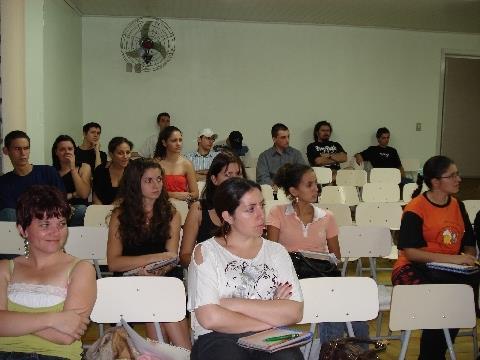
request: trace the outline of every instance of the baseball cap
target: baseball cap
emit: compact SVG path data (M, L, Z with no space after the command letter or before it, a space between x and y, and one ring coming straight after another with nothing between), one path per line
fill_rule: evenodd
M198 132L198 138L202 136L209 137L209 138L213 138L214 141L218 136L217 134L213 132L213 130L209 128L206 128Z
M239 131L232 131L229 135L228 139L229 139L230 146L235 149L238 149L242 147L243 136L241 132Z

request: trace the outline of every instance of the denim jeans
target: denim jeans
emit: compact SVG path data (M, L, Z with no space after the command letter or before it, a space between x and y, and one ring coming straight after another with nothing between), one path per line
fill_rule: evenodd
M54 356L41 355L36 353L31 353L9 352L4 352L0 351L0 360L66 360L66 358L65 358Z
M325 322L323 323L319 323L319 335L321 344L340 338L343 338L345 333L347 333L346 323ZM368 323L364 321L360 321L356 322L352 322L352 326L354 331L355 337L360 338L369 338L369 330Z

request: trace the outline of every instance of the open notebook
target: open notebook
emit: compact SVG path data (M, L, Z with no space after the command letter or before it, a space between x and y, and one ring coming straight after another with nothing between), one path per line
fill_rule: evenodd
M474 266L462 265L448 263L434 262L430 262L425 265L429 268L446 271L464 274L472 274L477 272L480 271L480 269L478 266Z
M178 262L178 257L174 257L176 258L172 258L160 261L155 262L148 264L143 267L139 267L125 272L124 271L123 276L133 276L137 275L141 272L142 268L148 272L152 272L168 265L175 264L179 263Z
M298 330L287 328L274 328L238 339L238 345L246 348L264 351L271 353L284 349L303 345L311 341L313 336L311 332L305 332Z
M335 255L334 253L330 253L318 252L303 250L299 250L299 251L304 257L309 258L328 261L333 264L337 265L338 264L338 260Z

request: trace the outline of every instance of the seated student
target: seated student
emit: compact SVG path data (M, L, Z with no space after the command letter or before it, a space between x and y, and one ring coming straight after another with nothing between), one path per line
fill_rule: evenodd
M465 275L451 272L429 269L425 264L429 262L439 262L466 265L474 265L476 260L475 240L470 222L463 203L452 195L458 193L461 180L457 167L452 160L444 156L435 156L426 161L423 167L423 178L419 176L417 182L419 186L412 196L412 200L405 206L400 229L400 237L398 243L399 255L392 272L392 285L409 285L435 283L462 283L472 285L475 296L475 304L478 304L479 274ZM424 329L421 337L419 359L426 359L431 360L444 359L447 346L442 330L430 330ZM453 343L458 333L458 329L450 329L450 333ZM423 181L428 186L429 190L420 195Z
M169 197L189 202L190 203L198 199L199 193L195 172L192 163L181 154L183 140L181 131L177 128L173 126L168 126L160 132L154 156L156 161L162 166L165 172L164 181L165 188L168 192Z
M147 265L154 262L177 257L180 235L180 215L170 203L163 184L164 173L159 164L150 159L139 158L131 161L125 172L118 195L119 199L111 216L107 247L107 261L110 271L123 272ZM172 340L173 344L189 349L191 345L186 319L179 322L161 324L168 338ZM144 271L143 276L163 276L175 267L171 265L152 272ZM154 324L147 324L147 336L156 340Z
M218 136L211 129L207 128L200 131L198 135L197 140L198 146L196 151L193 151L186 154L185 157L192 162L196 175L197 181L204 181L209 168L213 160L218 153L218 151L213 151L213 144Z
M244 139L242 133L236 130L231 132L226 140L220 141L217 145L213 146L216 151L228 150L232 152L241 159L245 167L252 167L252 161L251 154L247 145L243 141Z
M17 129L7 134L4 140L5 145L2 152L9 157L14 169L0 177L0 221L8 221L12 222L16 220L15 210L17 200L21 194L32 185L49 185L57 187L62 191L66 191L63 183L54 167L46 165L33 165L29 163L30 147L30 139L26 133Z
M303 311L303 298L298 280L289 255L283 246L262 238L264 223L263 201L260 186L252 181L241 178L232 178L223 182L216 191L214 198L214 208L222 224L217 235L196 246L189 268L188 285L188 308L191 312L191 322L196 340L192 349L191 360L218 359L304 359L298 347L287 349L272 354L254 350L245 349L237 345L237 339L250 333L269 329L275 327L294 324L301 320Z
M64 184L67 194L68 203L73 206L73 213L68 222L68 226L83 226L85 213L91 188L91 171L90 166L86 163L77 163L74 152L76 147L74 140L69 135L59 135L56 139L52 147L52 161L53 165L57 170Z
M102 164L106 164L107 160L107 156L105 152L100 150L100 142L101 126L97 123L91 122L83 125L83 141L81 145L76 148L75 154L78 162L82 163L86 163L90 166L92 173L95 169L95 168Z
M340 163L347 162L347 154L341 145L337 142L331 141L330 139L332 132L332 127L330 123L326 121L320 121L315 125L313 133L314 141L307 146L307 157L311 166L318 166L327 167L335 171L340 170Z
M405 178L405 173L403 168L397 151L392 147L388 146L390 138L390 131L385 127L377 129L376 136L379 145L369 147L365 150L359 153L355 154L355 158L358 165L361 165L365 161L369 161L373 168L398 168L401 174L402 182L403 183L411 182L411 180Z
M82 349L81 338L87 329L90 314L96 299L96 280L94 267L87 261L77 259L65 253L63 249L68 233L67 219L70 215L71 210L64 193L53 187L42 185L33 185L19 197L17 209L17 227L20 234L25 240L25 255L8 261L0 261L0 359L81 359Z
M108 145L109 153L111 160L108 164L98 166L95 170L93 178L93 204L102 205L109 205L114 202L124 172L129 163L133 146L133 143L129 140L123 137L113 137Z
M335 254L337 259L341 258L340 248L338 240L338 227L332 213L313 205L317 200L318 194L317 180L314 171L310 166L299 164L286 164L280 168L274 178L275 182L293 202L273 207L267 217L267 229L268 239L279 243L286 247L287 251L292 252L303 250ZM322 343L330 341L343 336L345 323L325 323L320 323L320 339ZM369 331L367 322L353 322L354 332L357 337L368 338Z
M161 112L163 113L158 114L156 119L156 123L158 128L158 132L149 136L135 155L146 158L153 158L154 156L156 146L158 139L158 135L165 127L170 126L171 119L169 113L165 112Z
M220 220L216 214L213 205L213 198L217 188L224 181L232 177L245 177L245 170L243 165L239 158L232 153L227 151L221 151L214 159L207 174L205 186L199 201L192 204L188 212L183 229L183 234L180 251L180 262L182 266L186 268L190 263L192 253L195 245L204 241L212 237L221 224Z

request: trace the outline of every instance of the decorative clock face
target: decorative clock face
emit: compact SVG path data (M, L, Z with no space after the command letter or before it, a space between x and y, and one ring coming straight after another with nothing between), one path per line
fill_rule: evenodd
M158 18L151 18L139 17L128 24L122 34L120 46L123 58L127 64L127 71L131 71L132 67L137 72L155 71L165 66L172 58L175 51L175 36L172 30L165 21Z

